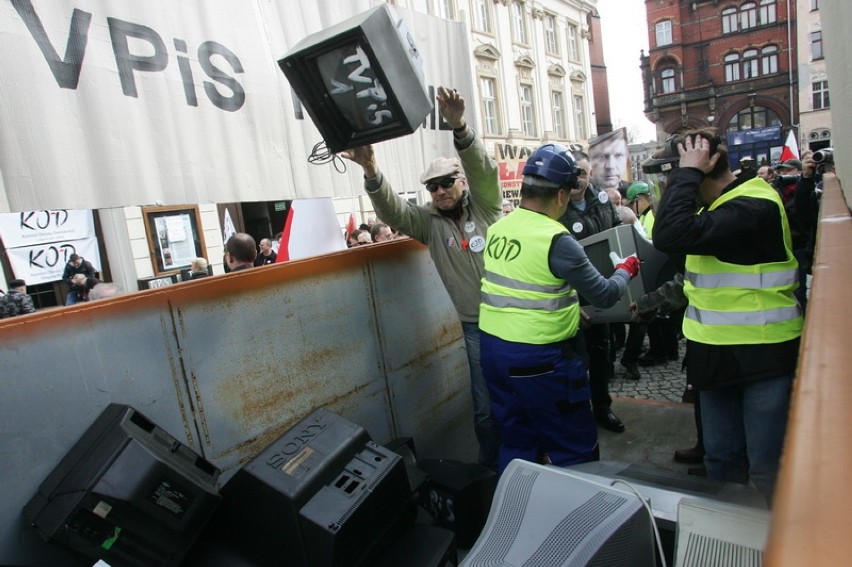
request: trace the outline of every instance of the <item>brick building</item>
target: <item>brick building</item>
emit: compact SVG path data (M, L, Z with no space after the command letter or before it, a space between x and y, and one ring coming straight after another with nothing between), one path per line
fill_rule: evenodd
M650 52L642 57L643 80L645 88L645 113L656 126L659 140L690 128L713 126L727 139L733 168L737 168L740 157L752 156L760 163L778 160L788 131L798 124L798 88L796 76L795 22L796 6L792 0L740 0L720 1L646 0Z

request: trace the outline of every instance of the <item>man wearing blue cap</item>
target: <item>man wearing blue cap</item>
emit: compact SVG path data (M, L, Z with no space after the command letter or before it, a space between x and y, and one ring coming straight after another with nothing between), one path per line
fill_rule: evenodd
M564 466L599 459L596 425L591 406L589 384L585 365L573 343L580 321L579 292L593 304L605 307L613 305L626 291L629 280L638 274L639 262L635 256L613 259L616 269L609 279L604 278L590 263L582 247L558 220L564 214L570 199L571 189L577 187L579 171L568 148L547 143L532 154L524 167L520 207L488 228L484 257L485 265L479 319L481 334L481 359L502 441L499 460L501 472L514 457L537 462L546 456L555 465Z

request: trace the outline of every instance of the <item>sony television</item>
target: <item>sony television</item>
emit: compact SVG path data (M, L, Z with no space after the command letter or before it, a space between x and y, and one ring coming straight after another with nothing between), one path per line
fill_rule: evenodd
M598 565L610 567L652 567L656 565L652 519L636 495L581 479L558 467L540 465L516 459L509 464L501 476L484 529L462 563L462 567L510 566L541 567L565 567L579 565Z
M78 557L104 561L111 565L178 565L213 514L220 500L216 484L220 473L218 469L130 406L111 403L101 414L48 476L23 511L24 520L45 540L59 545Z
M350 19L309 36L293 47L278 63L293 89L319 131L331 153L394 138L414 132L432 110L433 104L425 86L422 57L406 25L388 4L381 5Z
M233 543L237 556L253 565L324 566L354 567L374 564L381 554L413 524L410 486L402 457L374 443L363 428L321 407L301 420L239 470L222 488L222 504L213 523L213 536Z
M656 288L664 282L659 280L665 268L670 264L668 255L655 249L650 241L637 232L632 226L623 224L579 240L593 266L605 277L609 278L615 271L609 252L615 252L621 259L635 253L641 262L639 275L631 280L626 293L612 306L605 308L591 305L584 297L580 296L580 303L584 310L590 317L592 323L621 322L629 322L631 315L629 306L635 299Z

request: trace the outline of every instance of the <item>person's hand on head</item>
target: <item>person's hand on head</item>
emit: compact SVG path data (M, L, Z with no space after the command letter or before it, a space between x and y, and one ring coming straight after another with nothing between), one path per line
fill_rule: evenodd
M710 141L700 136L686 136L684 142L678 144L678 149L680 156L679 166L697 168L706 174L712 171L720 156L719 152L710 155Z
M354 162L362 167L365 178L371 179L375 177L379 170L372 145L367 145L342 151L339 155Z
M438 100L440 114L449 125L453 128L459 128L465 125L464 115L465 107L465 102L463 97L454 89L448 89L443 86L439 86L436 99Z

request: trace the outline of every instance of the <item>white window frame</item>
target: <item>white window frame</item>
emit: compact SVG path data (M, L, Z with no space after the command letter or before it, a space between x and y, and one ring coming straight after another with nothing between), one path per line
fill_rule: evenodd
M827 80L821 80L812 82L812 102L813 110L821 110L830 108L829 89Z
M586 116L585 99L583 95L574 93L572 97L574 109L574 127L575 139L580 140L585 140L587 137L587 127Z
M761 71L762 75L770 75L778 73L778 59L779 51L778 47L774 45L764 47L761 51Z
M753 28L757 26L757 5L753 2L744 3L740 8L740 29L745 30Z
M550 54L560 54L557 30L557 17L553 14L546 13L543 20L544 34L546 52Z
M455 20L455 11L454 0L433 0L433 14L438 17L448 20Z
M663 20L655 24L655 28L656 46L660 47L661 46L671 45L673 43L672 20Z
M669 67L661 70L660 73L661 94L667 94L672 93L676 91L676 73L674 68Z
M473 0L473 12L474 16L473 21L473 26L475 30L486 33L492 33L492 27L491 6L492 0Z
M566 33L568 48L568 58L572 61L580 61L580 54L579 31L578 26L570 24L567 27Z
M498 89L497 79L489 76L480 76L479 83L483 123L483 135L496 136L502 133L499 110Z
M810 33L810 45L811 59L814 60L823 59L824 57L823 48L822 31L818 30Z
M723 34L734 33L738 31L739 27L739 15L736 8L728 8L722 11L722 30Z
M513 41L519 44L528 45L528 37L526 11L525 11L523 3L516 0L512 2L511 12L512 28Z
M761 25L765 25L773 23L777 21L777 0L761 0L759 7L759 21Z
M538 133L536 121L535 94L534 88L531 83L521 83L519 86L519 101L521 120L522 131L526 137L537 137Z
M758 77L759 70L758 59L758 49L749 49L744 51L742 57L742 79L750 79Z
M738 53L732 53L724 56L725 82L734 82L740 80L740 57Z
M553 90L551 93L551 101L552 115L554 130L554 134L557 139L565 139L566 135L564 115L564 96L562 90Z

